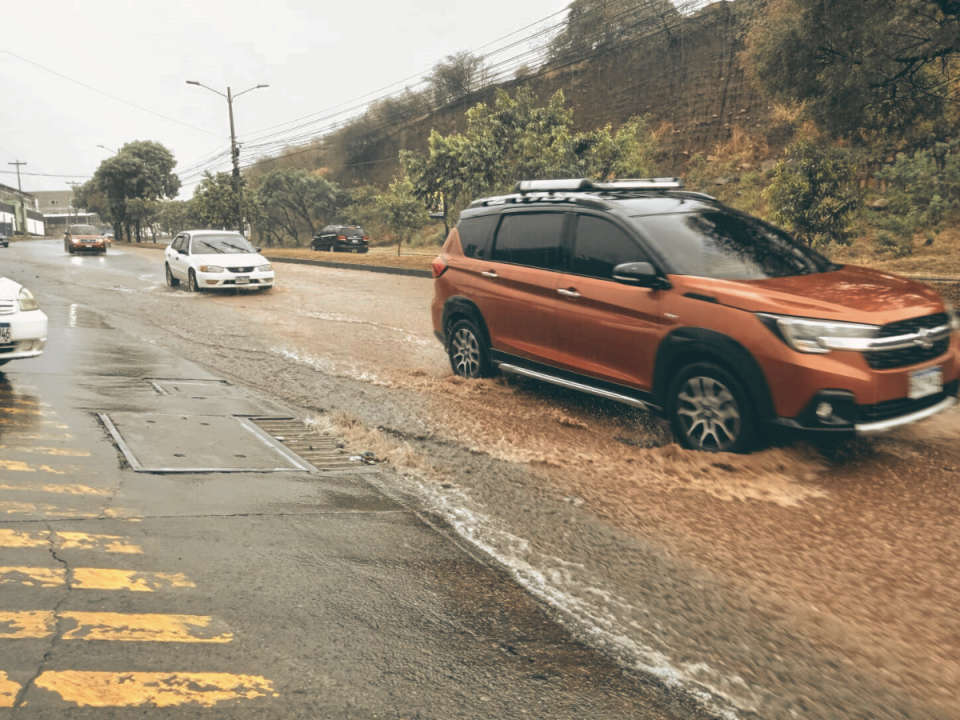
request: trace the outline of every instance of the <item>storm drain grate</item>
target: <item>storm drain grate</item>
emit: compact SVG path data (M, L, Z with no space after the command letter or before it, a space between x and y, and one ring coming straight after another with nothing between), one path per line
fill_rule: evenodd
M229 397L232 393L232 387L226 381L215 379L179 379L157 378L145 378L159 395L174 396L195 399L208 399L212 397Z
M359 462L350 460L351 453L339 446L335 438L320 435L307 429L301 421L295 418L263 417L251 417L250 420L276 440L324 473L344 473L355 474L377 472L375 467L363 465Z

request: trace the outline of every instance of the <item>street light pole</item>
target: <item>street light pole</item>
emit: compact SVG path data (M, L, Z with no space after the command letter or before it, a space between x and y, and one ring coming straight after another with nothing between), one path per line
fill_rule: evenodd
M265 84L259 84L235 95L231 94L231 89L228 85L226 95L197 81L186 81L187 84L203 87L227 99L230 125L231 153L233 168L233 182L238 204L238 210L237 223L240 234L244 234L240 169L239 164L239 147L236 141L233 107L233 100L250 91L270 86Z
M25 206L22 189L20 173L20 165L26 166L26 162L17 161L15 162L8 162L9 165L15 165L16 167L18 182L18 191L20 202L20 207L22 218L22 225L25 232L27 227ZM14 234L16 234L16 220L14 223Z

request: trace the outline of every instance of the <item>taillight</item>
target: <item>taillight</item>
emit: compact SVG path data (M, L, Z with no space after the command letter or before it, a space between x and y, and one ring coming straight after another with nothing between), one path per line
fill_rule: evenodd
M431 265L433 278L438 278L444 273L448 266L442 256L439 256L433 260Z
M363 236L363 241L368 241L368 236Z
M343 241L347 239L346 236L339 235L338 238L339 241Z

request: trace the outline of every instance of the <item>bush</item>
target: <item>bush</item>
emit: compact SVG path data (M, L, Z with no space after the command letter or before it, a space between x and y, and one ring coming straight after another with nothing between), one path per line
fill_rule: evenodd
M909 237L898 236L886 230L879 230L875 237L874 244L875 248L878 253L891 253L896 257L901 257L912 254L912 242Z

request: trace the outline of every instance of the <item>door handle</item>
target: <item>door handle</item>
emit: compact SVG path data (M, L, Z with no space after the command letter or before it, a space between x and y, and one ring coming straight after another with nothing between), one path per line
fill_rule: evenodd
M558 288L557 292L562 295L566 297L575 298L580 298L581 294L575 290L559 289Z
M483 271L482 270L481 275L488 278L494 278L494 279L499 277L497 273L493 271Z

